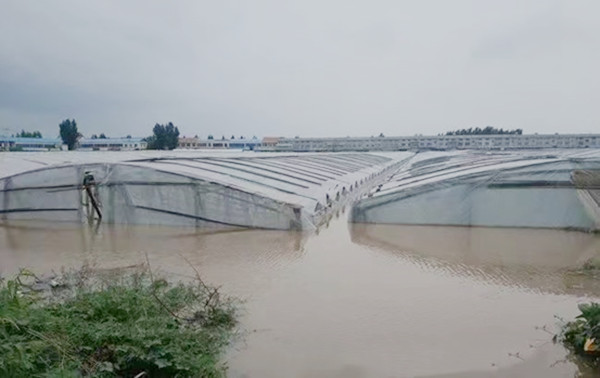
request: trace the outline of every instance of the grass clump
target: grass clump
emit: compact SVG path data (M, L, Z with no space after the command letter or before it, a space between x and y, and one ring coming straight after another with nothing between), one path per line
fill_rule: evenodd
M222 351L230 341L235 323L235 309L231 300L222 297L217 289L205 285L198 275L194 282L172 284L163 279L154 279L149 269L107 275L93 274L84 270L65 274L59 279L44 282L29 272L23 271L13 279L0 281L0 376L21 377L119 376L140 377L214 377L224 375L224 367L218 362Z

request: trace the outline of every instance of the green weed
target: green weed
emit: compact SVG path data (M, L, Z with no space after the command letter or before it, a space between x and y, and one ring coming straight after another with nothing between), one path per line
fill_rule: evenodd
M155 279L148 269L132 272L107 275L95 275L84 269L63 276L50 284L42 283L31 272L23 271L13 279L0 281L0 376L21 377L69 377L78 376L111 377L116 376L143 377L216 377L224 375L224 368L219 361L220 354L230 341L235 324L235 308L231 299L223 298L217 289L205 285L199 277L191 283L170 283L163 279Z
M598 347L600 344L600 304L592 302L591 303L577 305L581 313L572 321L564 323L562 319L558 318L563 322L561 333L554 337L554 341L561 341L570 351L570 355L566 358L574 360L579 366L591 371L598 372L600 368L600 350Z

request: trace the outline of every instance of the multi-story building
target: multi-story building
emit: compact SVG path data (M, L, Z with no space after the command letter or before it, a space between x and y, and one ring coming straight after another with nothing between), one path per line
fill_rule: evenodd
M273 149L281 151L304 151L308 152L325 151L386 151L409 150L441 150L464 149L496 150L509 149L571 148L600 148L600 134L547 134L543 135L533 134L526 135L508 134L490 135L451 135L429 136L383 137L356 137L334 138L281 138Z

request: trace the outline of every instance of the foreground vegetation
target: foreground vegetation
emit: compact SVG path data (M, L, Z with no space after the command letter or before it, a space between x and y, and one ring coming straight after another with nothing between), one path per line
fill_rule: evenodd
M209 377L222 376L225 371L218 358L231 338L235 322L235 310L231 300L221 296L217 289L205 285L198 275L194 282L172 284L163 279L156 279L147 268L135 271L99 274L85 268L79 271L67 273L52 280L41 280L29 272L23 271L13 279L0 281L0 376L15 377L127 376L132 377Z
M561 334L556 337L569 349L575 354L583 357L582 363L589 367L600 368L600 304L592 302L581 304L578 307L581 313L572 321L568 322L563 325Z

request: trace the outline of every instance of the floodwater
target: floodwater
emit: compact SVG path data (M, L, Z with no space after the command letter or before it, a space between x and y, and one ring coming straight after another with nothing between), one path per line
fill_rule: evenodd
M247 231L208 233L182 228L102 225L97 231L88 226L23 222L0 224L0 275L10 275L23 266L42 273L67 267L79 267L85 262L108 268L142 264L147 256L153 268L173 277L193 276L193 272L185 259L198 268L206 280L222 287L223 292L243 298L241 325L244 336L231 347L225 358L230 377L560 377L589 374L560 346L551 342L557 323L556 316L570 319L577 314L576 304L600 298L600 283L589 276L574 271L586 261L600 256L600 236L575 232L543 230L373 225L351 225L342 214L314 234L273 231Z

